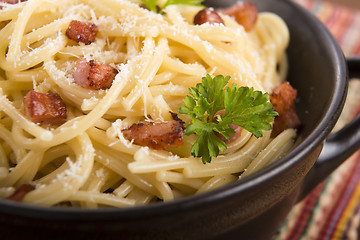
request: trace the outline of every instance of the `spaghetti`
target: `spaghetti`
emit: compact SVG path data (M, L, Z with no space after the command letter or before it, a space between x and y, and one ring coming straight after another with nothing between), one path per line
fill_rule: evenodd
M36 188L25 195L23 202L49 206L56 205L69 205L77 207L93 207L106 206L125 207L150 203L157 200L167 201L210 190L235 181L269 165L285 154L291 147L296 134L294 129L288 129L272 140L270 131L266 132L264 137L258 139L245 131L234 141L228 144L228 150L205 165L190 155L190 148L195 136L185 136L183 146L163 150L158 150L137 145L126 139L121 130L141 121L163 122L172 120L171 112L177 112L188 92L188 88L197 85L205 74L231 76L231 82L269 92L286 78L287 65L285 52L289 39L287 27L279 17L271 13L260 13L254 29L248 32L232 18L220 13L225 24L211 24L193 25L194 16L202 8L194 6L171 5L164 10L164 14L158 14L143 8L139 2L122 0L62 0L30 0L13 5L4 4L0 14L2 25L0 36L0 198L5 198L12 194L19 185L31 183ZM67 112L66 122L59 125L50 125L35 123L25 116L23 98L31 90L43 93L58 94L66 104ZM96 61L100 64L107 64L118 71L109 89L88 89L74 82L73 73L79 58ZM65 34L72 20L91 22L96 25L98 30L95 40L90 43L75 42ZM190 120L186 116L179 115L186 122Z

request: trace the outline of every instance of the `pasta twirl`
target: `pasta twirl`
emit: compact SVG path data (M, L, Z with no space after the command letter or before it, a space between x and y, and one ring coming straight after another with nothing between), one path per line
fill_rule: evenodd
M69 1L41 0L31 0L13 5L4 4L0 14L0 19L3 23L0 33L0 198L6 198L22 184L27 183L33 184L36 188L24 197L23 202L45 205L67 205L85 207L113 206L124 207L146 204L160 200L166 201L206 191L238 180L274 162L291 149L296 133L294 129L287 129L273 140L270 130L259 140L244 130L239 138L228 145L228 150L206 165L190 155L190 148L196 136L185 136L183 146L164 150L158 150L134 144L123 136L122 129L140 121L164 122L172 119L170 112L177 112L188 92L188 88L196 85L204 75L231 75L231 82L269 92L286 78L287 65L285 52L289 39L287 27L279 17L271 13L260 13L254 29L248 32L231 17L221 14L224 24L193 25L194 15L202 8L195 6L171 5L164 10L164 14L158 14L145 9L137 1L117 0L93 1L75 0ZM57 125L48 125L31 122L25 115L23 99L29 90L45 93L55 93L61 96L67 107L67 122ZM110 88L97 90L85 88L75 83L73 74L78 58L96 61L100 64L107 64L118 71ZM76 42L65 35L71 20L91 22L97 26L98 30L95 42L89 43ZM189 121L188 117L179 115L185 122Z

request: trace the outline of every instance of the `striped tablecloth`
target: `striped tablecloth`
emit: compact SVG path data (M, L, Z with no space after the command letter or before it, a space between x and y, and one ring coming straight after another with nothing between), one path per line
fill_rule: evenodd
M360 150L342 165L327 179L322 183L306 198L295 206L282 226L279 230L275 238L277 240L300 240L355 239L360 239L359 231L360 223ZM315 14L329 29L338 41L346 56L360 55L360 10L347 8L343 6L333 4L317 0L293 0ZM349 89L349 93L345 108L335 129L338 129L355 117L355 115L360 113L360 81L351 81Z

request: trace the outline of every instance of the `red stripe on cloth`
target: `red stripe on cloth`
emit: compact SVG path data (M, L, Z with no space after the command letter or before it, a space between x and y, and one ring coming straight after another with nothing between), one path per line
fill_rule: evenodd
M337 216L333 219L337 219L337 222L333 221L333 226L332 231L328 232L331 239L339 239L341 235L347 235L346 228L346 224L345 223L351 221L351 218L356 207L356 205L354 205L355 201L358 202L359 191L356 186L359 186L360 172L360 165L359 158L356 158L356 162L355 167L356 169L354 174L351 178L351 182L347 186L347 192L345 196L343 196L342 205L337 211Z
M339 12L338 10L337 19L332 27L332 31L335 37L339 42L341 46L341 39L344 35L348 28L351 24L354 18L354 16L353 14L349 14L349 11L342 9Z
M347 36L348 30L353 24L355 19L354 14L349 14L349 12L347 11L343 13L344 17L343 27L338 31L338 35L336 36L335 36L338 41L339 42L341 46L343 46L345 45L345 41Z
M323 19L323 24L324 22L326 26L330 29L332 29L334 24L336 24L336 23L338 19L339 12L338 8L333 7L335 8L330 8L330 12L328 16L326 17L328 18Z
M355 53L353 54L357 54L355 55L360 54L360 40L356 45L353 52Z
M354 196L351 197L351 201L357 201L357 203L355 207L353 208L349 208L344 212L350 212L350 214L348 213L342 217L343 219L348 221L346 221L346 225L344 229L337 229L337 231L342 230L341 238L344 239L346 239L348 234L351 230L352 226L352 220L359 211L360 209L360 203L358 200L358 194L356 197L355 192L359 190L356 189L360 189L360 182L358 178L357 185L354 191ZM359 166L360 164L360 152L358 152L355 157L356 157L357 166Z
M341 218L335 214L339 212L340 207L342 212L344 208L343 204L343 200L347 201L350 199L345 199L341 197L336 200L336 202L326 220L320 233L318 240L322 240L329 239L329 234L332 235L335 230L334 226L334 222L338 223L337 222ZM352 177L355 173L356 175L357 168L352 168L352 170L348 178L347 178L344 186L346 186L350 185L348 184L352 181ZM345 187L343 188L342 188L339 194L339 196L344 196L346 192L348 189Z
M303 233L306 228L310 218L311 219L313 207L317 205L319 197L324 188L325 182L323 182L315 188L316 189L311 192L311 194L307 196L302 206L302 210L296 221L296 222L292 228L292 230L288 235L287 239L285 240L290 240L299 239L300 237Z

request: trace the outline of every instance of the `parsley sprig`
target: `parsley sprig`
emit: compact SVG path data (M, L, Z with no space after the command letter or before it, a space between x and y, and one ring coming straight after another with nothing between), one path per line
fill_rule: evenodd
M154 12L159 13L157 12L162 13L165 8L170 5L180 4L191 5L200 6L203 0L167 0L167 2L161 7L157 5L157 1L159 0L141 0L143 4L144 4L148 7L147 8Z
M230 89L227 85L231 76L225 77L221 75L215 76L213 79L210 75L206 75L199 84L195 87L188 89L191 96L187 95L184 101L185 105L179 108L179 113L190 115L192 122L186 127L185 132L186 135L196 134L198 136L191 149L191 154L195 157L201 157L203 163L210 163L212 157L218 156L220 151L223 152L227 149L226 143L215 135L218 133L228 139L236 132L230 126L230 124L235 124L245 129L258 138L263 136L263 131L272 129L272 122L277 114L269 100L269 94L256 91L252 88L246 87L239 87L234 82ZM225 108L225 112L222 117L217 113Z

